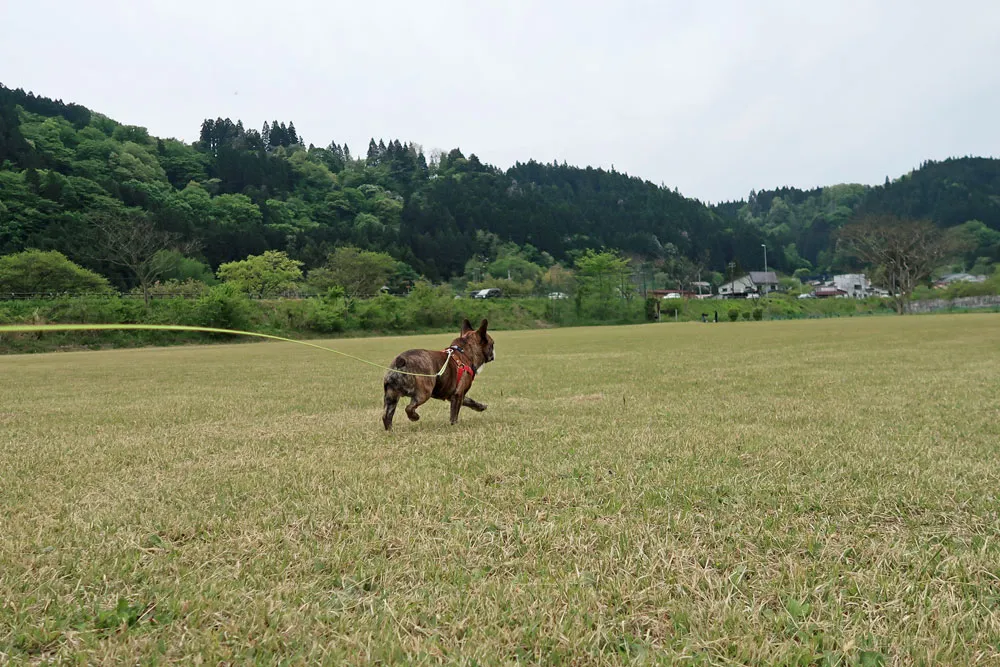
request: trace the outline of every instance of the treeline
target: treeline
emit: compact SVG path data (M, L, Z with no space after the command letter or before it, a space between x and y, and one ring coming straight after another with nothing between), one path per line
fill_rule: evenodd
M769 267L805 275L857 267L855 260L837 251L834 232L859 212L875 211L929 217L942 226L967 224L978 245L964 257L967 267L991 268L999 254L991 233L1000 230L1000 160L970 158L933 163L883 186L840 185L809 191L786 189L751 193L747 200L709 207L667 188L616 171L528 161L502 171L458 149L427 155L418 143L373 138L363 154L354 155L347 145L332 141L322 146L307 144L290 119L268 121L258 130L227 118L206 119L194 144L153 137L142 127L123 125L88 109L0 86L0 256L33 249L58 251L76 263L105 277L119 290L129 290L145 281L107 248L123 227L150 230L181 255L190 272L213 276L221 265L281 250L307 273L329 267L330 257L343 246L388 255L396 265L396 284L403 290L422 277L434 283L449 281L462 288L501 281L514 292L545 287L543 275L572 267L589 250L607 247L631 259L633 280L645 287L680 287L699 279L717 282L746 268L762 268L761 243L769 246Z

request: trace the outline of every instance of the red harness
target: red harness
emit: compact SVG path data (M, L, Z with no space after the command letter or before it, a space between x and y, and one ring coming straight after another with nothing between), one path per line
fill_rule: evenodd
M457 379L456 384L460 384L465 372L470 375L471 380L475 380L475 369L470 365L466 364L453 355L454 352L461 352L463 351L459 348L452 346L443 351L447 353L452 352L452 357L455 361L457 365Z

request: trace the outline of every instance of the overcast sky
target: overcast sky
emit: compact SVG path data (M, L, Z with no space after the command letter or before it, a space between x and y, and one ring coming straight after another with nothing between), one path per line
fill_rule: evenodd
M193 141L204 117L232 117L258 129L266 119L291 120L310 144L348 143L354 155L365 153L370 136L414 141L429 151L457 147L501 168L530 159L617 168L709 202L741 198L752 188L805 187L849 181L872 183L907 172L923 161L967 154L1000 156L1000 1L717 1L507 0L503 2L412 0L349 2L290 0L275 1L0 0L1 83L88 106L121 122L146 126L154 134Z

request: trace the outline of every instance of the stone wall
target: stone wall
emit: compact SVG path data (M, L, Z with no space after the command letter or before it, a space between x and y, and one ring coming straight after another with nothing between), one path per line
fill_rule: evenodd
M940 299L912 301L908 304L907 312L914 313L924 313L957 309L1000 308L1000 295L964 297L953 299Z

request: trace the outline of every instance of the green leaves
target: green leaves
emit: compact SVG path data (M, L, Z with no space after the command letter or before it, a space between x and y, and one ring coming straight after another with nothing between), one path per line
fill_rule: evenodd
M111 289L107 279L72 262L61 253L55 251L43 252L36 249L0 257L0 294L60 293L65 294L94 293L109 293Z
M94 624L97 629L110 631L135 626L149 606L139 604L130 604L126 598L119 598L115 607L111 609L98 611Z
M325 265L310 272L309 277L310 284L321 291L325 291L335 286L342 288L346 296L352 298L365 298L375 296L397 270L397 262L388 254L361 250L355 247L346 246L337 249L329 255Z
M290 259L286 253L279 251L266 251L261 256L248 256L245 260L226 263L220 266L217 273L219 279L236 287L243 292L257 297L276 296L284 291L293 289L302 277L301 262Z

